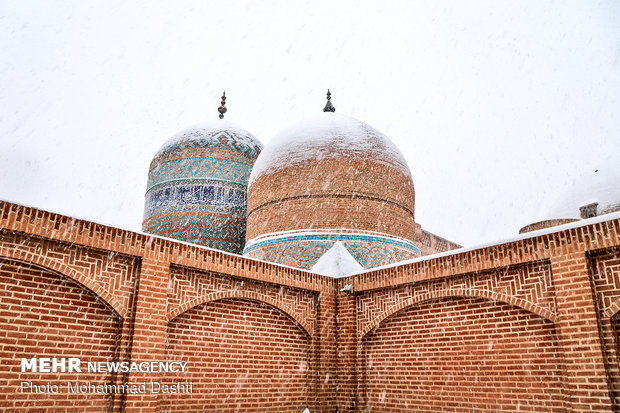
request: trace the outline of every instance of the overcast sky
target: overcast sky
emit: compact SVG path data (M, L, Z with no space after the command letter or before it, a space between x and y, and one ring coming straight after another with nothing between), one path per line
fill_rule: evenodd
M176 132L195 123L216 118L222 89L228 94L226 118L251 132L266 145L285 126L322 111L328 87L338 113L356 117L388 135L399 147L410 165L416 190L416 221L426 229L467 246L513 236L519 228L537 219L547 205L572 185L579 175L620 154L620 2L616 1L315 1L50 1L2 0L0 8L0 198L135 231L140 231L149 162L162 143Z

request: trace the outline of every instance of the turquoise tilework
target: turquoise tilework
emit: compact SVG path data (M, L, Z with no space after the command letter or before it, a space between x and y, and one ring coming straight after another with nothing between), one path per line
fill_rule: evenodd
M212 158L187 158L172 160L158 164L148 174L147 192L158 185L172 181L178 181L209 180L233 182L247 186L247 181L252 169L252 165L226 159Z
M363 234L321 233L319 234L293 235L284 236L254 243L244 249L244 254L251 257L305 269L310 269L327 250L337 241L341 241L354 258L366 269L397 262L421 256L420 250L412 244L397 239Z

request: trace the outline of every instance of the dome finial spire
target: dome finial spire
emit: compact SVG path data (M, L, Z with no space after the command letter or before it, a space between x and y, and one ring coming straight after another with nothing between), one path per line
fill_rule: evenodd
M227 111L227 107L226 109L225 104L226 98L225 91L223 91L223 94L221 98L221 105L218 109L219 114L219 118L222 119L224 118L224 115Z
M323 109L324 112L335 112L335 107L332 105L331 100L331 94L328 88L327 95L327 102L324 108Z

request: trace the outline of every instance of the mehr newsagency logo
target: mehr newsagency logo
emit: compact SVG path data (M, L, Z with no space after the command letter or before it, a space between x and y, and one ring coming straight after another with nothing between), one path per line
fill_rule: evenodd
M144 361L140 362L118 361L90 361L83 364L80 358L72 357L36 357L32 358L21 358L21 373L54 374L76 374L76 379L62 382L56 381L21 381L20 388L21 393L73 393L77 394L86 393L193 393L193 382L185 381L186 382L163 383L158 380L142 381L129 384L106 384L89 380L79 381L79 375L83 373L99 374L132 373L142 373L141 377L150 375L159 379L162 373L186 373L187 362L179 361Z

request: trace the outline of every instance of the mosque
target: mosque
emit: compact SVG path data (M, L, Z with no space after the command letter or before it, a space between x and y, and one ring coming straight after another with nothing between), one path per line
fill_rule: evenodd
M0 364L0 411L129 412L350 412L620 412L620 178L617 166L602 164L540 213L512 239L468 249L427 231L415 219L415 189L407 161L389 138L364 122L336 113L328 91L324 112L284 130L265 146L248 131L223 119L227 111L223 95L218 119L183 130L163 144L148 169L142 234L0 200ZM104 367L117 363L132 365L183 365L182 371L115 371ZM83 369L79 374L49 370L59 359L102 366L102 370Z
M266 149L250 132L222 119L198 125L180 132L165 143L154 157L149 168L143 228L146 232L275 263L311 270L329 250L352 270L368 269L461 247L456 244L422 229L415 221L415 195L413 179L406 161L396 146L383 134L367 124L347 116L337 114L328 93L328 101L321 115L301 122L280 133ZM225 94L220 108L225 109ZM323 259L319 268L326 268Z
M415 220L415 194L413 180L406 160L389 138L369 125L347 116L336 114L329 90L322 115L309 118L281 132L266 149L250 132L222 119L226 110L224 93L220 109L220 120L200 124L180 132L167 141L155 155L149 168L143 227L145 232L267 261L337 276L346 275L337 268L347 268L350 273L460 248L458 244L424 230ZM594 188L585 181L576 186L581 192L559 201L548 217L521 228L520 233L552 227L620 210L620 188L617 177L610 176L610 167L597 174ZM591 202L579 203L593 197Z

